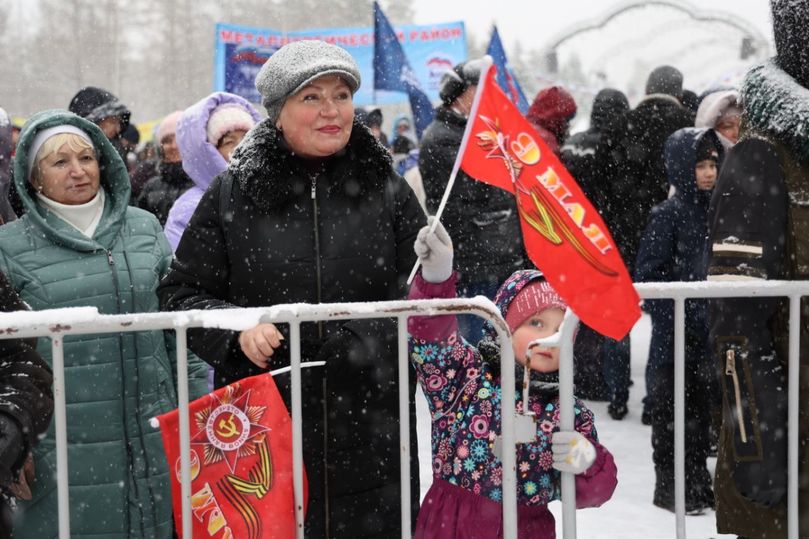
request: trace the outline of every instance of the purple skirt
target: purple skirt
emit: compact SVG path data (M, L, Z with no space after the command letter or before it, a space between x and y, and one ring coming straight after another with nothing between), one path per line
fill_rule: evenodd
M433 483L420 507L414 539L494 539L503 537L502 504L479 495L440 479L434 479ZM555 539L555 519L546 506L518 506L518 539Z

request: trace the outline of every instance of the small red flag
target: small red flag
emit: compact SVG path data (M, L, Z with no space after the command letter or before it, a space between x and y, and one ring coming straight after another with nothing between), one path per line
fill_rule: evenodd
M572 177L534 129L497 85L495 67L490 67L482 78L461 150L460 167L471 177L515 194L527 254L582 321L595 330L614 339L622 339L640 317L639 298L613 239L604 223Z
M292 538L296 536L293 483L291 418L270 374L263 374L241 380L194 401L188 406L191 431L191 504L194 537L210 537L220 539L247 538L251 539ZM170 472L175 523L178 530L182 530L182 509L178 409L158 417ZM304 500L308 496L304 487Z

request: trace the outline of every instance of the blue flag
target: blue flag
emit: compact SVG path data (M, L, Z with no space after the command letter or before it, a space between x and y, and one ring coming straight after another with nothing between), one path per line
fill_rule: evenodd
M433 105L423 90L405 55L397 36L388 20L382 11L378 3L374 1L374 55L373 59L374 77L374 89L404 92L408 94L417 134L420 140L423 132L433 119Z
M490 43L487 50L487 54L493 58L493 64L497 69L497 75L496 80L499 86L515 105L523 115L527 112L529 105L519 85L509 64L496 26L494 26Z

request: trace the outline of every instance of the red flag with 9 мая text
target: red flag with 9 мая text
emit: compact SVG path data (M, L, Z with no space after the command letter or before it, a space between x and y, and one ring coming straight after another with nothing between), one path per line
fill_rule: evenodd
M623 339L640 317L639 298L613 239L604 223L572 177L534 129L497 85L495 79L495 69L491 66L478 89L477 107L469 118L467 140L461 159L461 169L471 177L515 194L526 251L532 261L583 322L598 332L615 339Z
M191 402L189 406L191 445L191 507L194 537L224 539L247 539L294 538L296 529L294 508L291 422L289 414L270 374L264 374L243 379ZM178 530L182 530L182 506L180 471L179 416L177 409L158 417L169 467L175 523ZM304 501L307 495L304 487Z

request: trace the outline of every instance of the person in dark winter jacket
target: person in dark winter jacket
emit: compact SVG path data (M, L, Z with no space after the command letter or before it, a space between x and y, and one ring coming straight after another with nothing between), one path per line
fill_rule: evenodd
M687 89L683 89L682 94L680 100L685 109L689 111L692 115L696 115L698 109L699 103L699 98L695 92L691 90Z
M708 235L707 212L721 157L722 146L713 130L685 128L675 132L666 142L665 157L670 184L676 190L673 196L652 210L647 227L641 240L634 278L638 282L704 281L707 275L706 251ZM685 348L686 372L686 511L696 514L714 505L710 477L706 465L709 443L710 413L717 389L708 346L706 300L688 300L686 305ZM648 300L643 307L652 317L652 338L646 370L647 405L651 417L653 454L656 476L656 484L653 501L655 505L674 511L674 438L673 433L674 411L674 314L672 300Z
M683 106L680 100L682 96L682 75L675 67L663 66L654 70L649 76L646 87L646 97L627 115L623 133L610 133L620 141L622 169L614 184L608 213L612 215L611 231L618 245L625 262L630 266L636 259L637 247L651 208L665 200L668 195L668 184L663 154L664 144L668 137L678 129L694 126L694 115Z
M460 297L486 296L492 300L500 283L516 270L524 268L529 264L523 245L519 218L514 196L502 190L475 180L459 170L452 191L441 219L456 243L456 263L460 274L458 288ZM441 78L440 93L442 104L435 110L435 118L423 134L419 158L419 169L426 195L426 205L429 215L436 212L450 176L461 143L479 78L482 64L478 59L456 65ZM483 320L474 316L461 316L460 321L462 334L471 342L477 342L482 336Z
M623 132L609 134L619 141L614 155L619 168L612 184L612 190L606 211L608 227L630 272L637 258L638 245L652 207L667 199L668 184L663 157L664 143L670 135L679 129L694 126L694 115L681 104L683 77L679 70L670 66L661 66L651 72L646 83L646 95L636 108L627 113ZM608 338L605 343L605 378L610 389L610 405L608 411L613 418L622 419L628 412L627 405L630 377L629 337L618 342Z
M749 70L740 91L744 109L740 139L725 158L710 208L711 242L709 273L710 280L809 280L809 140L806 136L809 120L809 3L783 0L771 0L772 16L777 56ZM723 417L715 479L717 531L767 539L787 537L788 439L798 435L797 512L800 537L809 537L809 386L803 373L809 366L809 298L799 300L799 373L788 372L788 308L786 298L758 298L711 300L710 308L710 329L723 395ZM798 431L787 429L787 376L799 375Z
M560 152L560 148L569 135L569 128L570 122L575 115L577 108L573 96L566 90L559 86L553 86L539 91L526 114L526 118L532 125L558 158Z
M624 116L629 110L629 104L625 95L618 90L607 88L599 91L593 102L589 128L585 131L570 136L565 142L560 151L561 161L574 178L588 199L603 216L610 196L611 181L615 178L616 165L610 161L610 154L617 141L609 139L607 135L618 131Z
M417 142L417 138L412 126L409 116L405 114L398 114L393 121L393 125L390 137L390 147L393 154L406 154L410 151L418 147Z
M160 159L158 163L158 175L153 178L146 183L136 201L137 206L155 215L162 226L165 226L170 209L174 203L185 191L194 186L194 181L184 172L182 160L176 141L177 124L184 111L175 111L164 118L157 131L157 138L160 145Z
M16 214L13 209L9 199L9 192L11 181L11 159L13 151L12 123L8 115L4 109L0 108L0 224L2 224L16 219Z
M563 145L560 152L561 161L582 189L588 199L607 222L609 218L606 214L611 194L612 183L617 180L618 167L613 154L618 141L608 135L622 131L620 127L629 108L628 100L622 92L609 88L600 90L594 100L591 113L590 126L586 131L572 135ZM609 391L604 381L603 368L604 337L582 323L575 342L576 374L576 383L577 393L581 398L603 400L609 400Z
M34 115L23 128L14 163L14 180L27 210L21 218L0 227L0 270L33 310L83 306L94 307L103 315L158 311L156 291L159 279L167 272L172 254L155 217L129 205L130 185L126 167L102 131L95 124L64 110L49 110ZM169 473L159 432L150 427L149 419L176 407L173 336L157 330L133 333L69 336L64 339L64 354L68 433L70 517L71 537L171 538L173 530ZM56 537L58 528L55 441L51 430L34 450L36 477L30 501L20 502L15 517L15 538ZM207 392L206 367L198 358L189 358L190 393L193 399ZM39 351L48 363L52 362L50 340L42 337Z
M127 163L127 151L122 141L122 136L130 121L131 112L118 98L108 91L97 87L90 86L80 89L69 102L68 110L98 125L115 148L124 163Z
M169 212L164 228L165 233L173 250L176 250L182 236L204 193L216 176L225 171L234 149L241 141L249 130L262 119L249 102L237 95L224 92L214 92L186 109L179 120L176 131L176 140L182 161L182 167L195 184L176 199Z
M389 143L386 134L382 131L383 115L380 108L374 108L367 112L367 116L365 124L371 131L372 133L383 146L389 147Z
M235 151L226 171L211 182L179 243L171 271L158 288L163 307L170 310L265 306L278 304L389 300L404 297L404 282L415 261L411 246L425 217L409 185L392 171L390 155L367 130L354 121L353 95L361 83L358 64L344 49L321 41L307 40L286 44L266 61L255 81L269 116L249 132ZM304 460L316 481L310 480L306 534L311 537L339 536L339 525L353 518L373 519L388 512L393 491L398 499L398 477L389 479L386 494L369 501L361 490L343 490L339 477L347 471L334 469L336 455L324 437L324 430L337 428L330 417L343 405L358 414L370 396L357 392L364 384L336 384L329 378L330 368L309 378L304 389ZM264 323L241 332L207 329L189 330L189 347L214 367L216 387L265 371L269 366L289 363L289 348L280 327ZM337 322L321 322L301 327L301 347L303 359L316 359L325 343L343 325ZM355 431L355 444L351 454L360 459L377 435L373 428ZM357 479L379 473L375 468L351 468ZM282 393L288 399L289 377L275 377ZM398 460L398 449L378 458ZM396 359L379 357L379 364ZM341 368L354 369L350 364L340 363ZM344 413L333 421L346 421Z
M500 380L500 344L491 322L486 324L485 336L475 348L459 335L455 315L409 318L410 356L429 405L432 421L433 484L424 498L414 536L418 539L437 539L465 537L499 537L502 533L502 474L506 472L500 459L498 439L501 432L500 401L512 414L515 401L519 414L528 409L533 415L533 440L517 445L518 487L518 538L555 538L554 518L546 506L560 497L560 471L575 473L576 507L597 507L609 500L617 484L617 470L611 453L599 443L592 412L580 400L575 400L575 431L560 431L558 383L559 349L540 346L535 341L554 335L560 328L567 306L537 270L520 270L511 275L502 285L494 300L510 329L516 365L517 395L503 395ZM439 225L432 234L426 226L420 231L414 248L423 264L412 285L409 299L454 298L456 278L452 267L453 247L447 232ZM530 384L527 403L521 399L525 368L529 370Z
M33 480L35 467L31 454L32 448L47 429L53 412L52 376L50 369L36 351L36 339L1 339L0 344L0 539L10 539L12 527L10 498L15 497L23 500L31 498L30 484ZM4 275L0 272L0 310L7 312L28 310Z
M122 131L120 140L124 151L125 151L125 163L131 176L134 171L137 164L137 160L136 149L140 141L140 133L135 125L130 123Z

